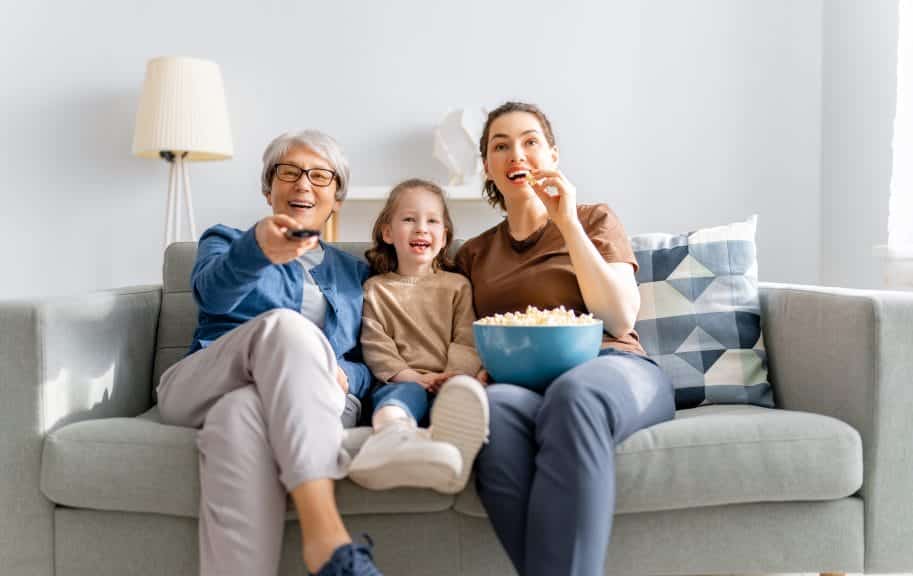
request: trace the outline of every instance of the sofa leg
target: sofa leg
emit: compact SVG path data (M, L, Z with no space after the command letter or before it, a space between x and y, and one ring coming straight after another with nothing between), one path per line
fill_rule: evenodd
M846 573L841 573L828 572L824 573L820 573L820 576L846 576Z

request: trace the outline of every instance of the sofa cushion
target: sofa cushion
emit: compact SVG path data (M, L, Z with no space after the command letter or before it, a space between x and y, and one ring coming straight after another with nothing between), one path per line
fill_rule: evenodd
M617 447L617 510L619 514L749 502L839 499L857 492L862 482L861 439L855 430L839 420L815 414L762 408L748 405L718 405L680 411L675 419L636 433ZM199 488L195 430L161 425L154 411L142 417L84 421L66 426L47 435L43 458L41 486L46 496L59 504L73 507L155 513L194 517L198 512ZM472 485L455 498L426 490L402 489L378 492L366 491L347 481L337 483L337 501L343 514L359 514L439 511L452 507L471 515L485 516ZM350 430L346 447L353 453L364 439L367 429Z
M62 427L46 436L42 462L41 489L50 500L66 506L103 510L126 511L197 517L199 504L199 477L195 429L162 425L156 408L137 418L115 418L83 421ZM382 492L369 492L344 479L336 484L337 503L342 514L432 512L450 509L455 497L421 489L399 489ZM369 428L348 430L345 447L353 452L363 443ZM295 516L290 505L290 517Z
M834 500L854 494L862 486L862 454L861 439L857 431L842 421L825 416L803 412L771 409L748 405L714 405L679 411L674 419L635 433L618 446L616 452L616 512L620 514L756 502ZM484 516L484 511L475 492L468 490L458 496L454 509L473 516Z
M704 404L731 403L748 403L771 407L773 403L761 330L755 242L756 216L747 221L683 234L644 234L631 237L631 241L639 266L636 276L639 286L641 305L635 326L645 351L662 366L675 385L677 409L689 408Z

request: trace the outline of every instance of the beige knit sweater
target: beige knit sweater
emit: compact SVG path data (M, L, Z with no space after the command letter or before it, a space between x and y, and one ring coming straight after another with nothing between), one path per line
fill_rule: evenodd
M454 371L475 376L481 364L474 347L472 324L475 320L470 283L464 276L446 271L437 271L428 276L402 276L394 272L372 277L364 284L364 308L361 341L365 362L375 376L384 381L388 381L401 371L408 368L424 373Z

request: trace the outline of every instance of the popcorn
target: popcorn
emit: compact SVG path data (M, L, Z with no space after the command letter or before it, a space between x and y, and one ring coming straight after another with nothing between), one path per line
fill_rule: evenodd
M528 306L525 312L511 312L504 314L497 314L477 320L476 324L483 325L521 326L557 326L594 324L598 322L590 313L577 315L574 310L568 310L563 306L547 310L541 310L533 306Z
M539 181L533 176L531 172L526 173L526 179L530 186L537 185ZM548 186L545 191L547 195L554 197L558 195L558 190L553 186Z

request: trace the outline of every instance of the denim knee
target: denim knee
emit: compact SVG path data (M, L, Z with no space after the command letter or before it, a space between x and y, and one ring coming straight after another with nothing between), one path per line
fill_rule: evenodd
M422 423L428 415L431 402L428 391L416 382L383 383L372 392L373 413L385 406L392 405L400 407L418 423Z

